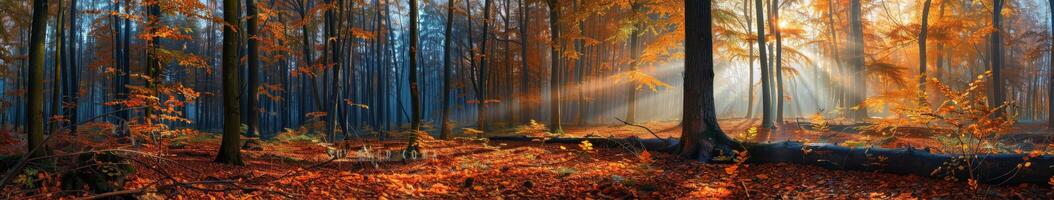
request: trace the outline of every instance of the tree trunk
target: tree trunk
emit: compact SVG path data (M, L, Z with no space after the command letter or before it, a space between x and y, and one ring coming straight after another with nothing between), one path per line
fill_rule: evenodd
M551 59L550 96L550 118L549 131L556 133L562 133L561 114L561 78L561 70L560 65L561 57L559 47L560 49L560 30L559 26L560 12L559 0L547 0L549 10L550 40Z
M482 34L480 50L480 61L478 65L477 76L477 85L478 107L478 121L480 130L487 130L487 111L486 113L488 95L487 94L487 66L488 54L487 50L488 46L489 26L491 19L490 11L492 2L491 0L484 0L484 9L483 13L484 19L482 29Z
M160 37L152 36L151 37L148 45L146 58L147 74L150 78L147 82L147 86L151 91L152 96L160 98L160 95L158 91L158 85L160 80L161 62L159 58L160 54ZM161 8L158 1L147 6L148 18L148 33L155 34L160 29L161 23ZM144 121L149 125L153 125L155 118L160 119L159 117L154 116L155 112L154 108L148 107L145 112Z
M240 122L240 114L239 103L240 95L238 79L238 66L239 62L238 53L239 45L240 13L240 0L224 0L223 3L225 25L223 27L223 50L222 63L223 89L224 121L221 145L215 161L219 163L238 165L243 165L240 153Z
M758 39L760 68L761 70L760 78L762 82L762 127L767 128L774 128L772 117L771 99L770 74L769 70L771 69L769 63L766 47L765 31L764 26L764 5L761 0L755 0L758 32L757 33Z
M247 135L250 137L259 137L259 115L260 109L258 108L259 70L259 48L257 43L258 37L257 32L257 28L259 21L255 0L245 0L247 26L245 31L247 35L247 51L248 83L247 106L249 106L247 116Z
M443 72L443 91L441 128L440 139L449 139L453 128L450 119L450 104L451 82L451 59L450 61L451 51L452 26L453 20L454 2L450 1L448 4L446 24L444 37Z
M61 109L61 95L62 87L60 83L62 79L62 62L63 36L61 35L65 26L63 22L63 4L61 0L58 3L58 14L55 27L56 28L55 35L54 49L55 49L53 78L52 83L51 107L50 109L51 115L46 119L50 119L57 116L63 116ZM50 127L48 133L55 133L61 125L61 121L49 121Z
M779 0L773 0L770 4L772 15L772 20L770 20L770 28L775 36L775 67L773 67L776 77L776 99L777 103L776 114L776 120L777 124L782 124L784 121L784 91L785 89L782 70L783 66L782 57L782 37L779 22L780 19L779 14L780 5Z
M70 4L70 26L68 36L69 45L67 46L69 54L67 57L68 63L66 72L67 76L65 88L66 97L65 101L69 101L70 103L66 109L67 119L70 120L69 127L70 132L75 132L77 128L78 105L79 89L79 79L78 50L79 24L77 23L78 11L77 0L72 0Z
M1003 104L1006 98L1004 85L1002 77L1002 68L1003 63L1002 59L1003 55L1002 48L1002 33L1003 29L1002 24L1002 12L1005 2L1002 0L993 0L993 8L992 25L995 30L991 34L990 43L991 53L990 58L991 64L992 80L991 84L993 88L991 95L992 95L990 105L998 106ZM1001 111L996 112L1002 114L1005 110Z
M1054 51L1052 51L1049 56L1050 61L1049 62L1050 67L1049 71L1048 95L1048 128L1054 129ZM1054 0L1049 0L1048 3L1050 7L1052 25L1052 33L1054 33ZM1054 49L1054 37L1052 37L1052 44L1051 48Z
M531 121L533 111L530 107L530 100L531 98L529 85L530 81L530 67L528 61L528 36L530 11L529 6L524 0L520 0L520 10L521 14L520 29L520 34L519 34L521 45L521 70L522 76L519 101L519 108L521 111L522 116L521 120L525 123Z
M927 0L924 2L921 22L921 26L919 35L918 39L919 53L919 69L920 75L918 88L921 95L920 97L923 102L926 100L926 89L925 85L927 73L927 50L926 43L928 31L928 18L931 2L931 0Z
M33 10L31 26L29 54L29 67L27 71L29 76L27 81L28 91L26 103L26 122L25 126L27 134L27 152L30 152L30 158L36 158L45 156L44 137L44 123L45 117L43 113L44 91L44 84L45 40L48 5L48 0L35 0L33 4Z
M850 57L853 67L852 75L851 76L853 81L852 86L852 95L849 95L848 103L851 108L850 115L850 119L856 121L865 121L868 117L867 112L867 106L863 104L867 96L867 82L868 76L865 64L864 45L864 36L862 28L861 8L861 4L860 0L850 0L851 7L850 14L850 39L851 37Z
M749 78L747 82L748 86L748 93L747 112L744 118L751 119L753 118L753 114L755 97L755 86L753 81L755 76L753 64L754 64L754 44L747 44L748 48L748 64ZM743 9L744 15L747 15L746 24L746 28L749 35L753 30L752 25L751 18L749 14L750 6L750 0L745 0Z
M706 162L718 155L733 155L731 150L734 143L722 131L717 120L713 94L714 88L713 35L712 29L711 0L685 0L685 10L685 70L682 133L681 142L677 150L678 155L685 158Z
M412 114L411 129L407 136L408 144L407 148L403 153L404 158L416 157L419 154L418 149L420 148L417 139L418 132L420 129L420 97L418 89L417 76L417 62L418 40L419 34L418 27L418 6L417 0L409 0L409 7L410 10L409 17L410 40L409 45L408 58L409 66L408 79L410 87L411 99L411 110Z
M642 28L637 19L632 19L634 23L630 24L632 29L629 40L630 44L630 50L631 58L630 71L635 71L639 70L640 54L641 54L639 40ZM637 83L630 82L627 87L627 112L625 120L632 123L636 122L637 90ZM641 11L640 12L641 6L638 2L634 1L632 3L632 17L637 17Z

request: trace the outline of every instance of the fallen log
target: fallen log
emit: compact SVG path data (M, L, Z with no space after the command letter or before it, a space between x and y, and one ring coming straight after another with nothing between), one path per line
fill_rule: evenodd
M777 143L751 143L743 144L750 154L747 163L787 163L817 166L834 170L850 170L889 173L904 175L914 175L933 178L945 178L950 177L960 180L974 179L978 182L997 185L1026 183L1044 185L1049 185L1054 167L1054 156L1047 155L1032 157L1026 154L981 154L969 159L962 155L942 154L933 154L926 150L907 148L892 149L886 148L859 148L838 146L833 144L805 144L798 142L779 142ZM489 137L493 141L540 141L548 143L576 144L586 140L598 147L618 147L628 144L636 144L649 151L670 152L678 145L676 139L608 138L537 138L522 136Z

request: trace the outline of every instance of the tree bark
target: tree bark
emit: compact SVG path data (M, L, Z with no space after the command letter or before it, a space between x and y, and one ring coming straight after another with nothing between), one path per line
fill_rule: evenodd
M561 89L561 76L562 74L560 66L561 57L559 47L560 49L560 30L559 26L560 10L559 0L547 0L547 4L549 9L550 40L551 61L550 92L550 119L549 130L555 133L559 133L563 132L561 118Z
M639 39L642 27L639 23L639 19L630 19L634 22L631 24L632 28L629 41L631 58L630 71L634 71L639 70L640 54L641 54L640 49ZM636 122L637 92L637 83L630 82L627 86L627 112L625 120L632 123ZM636 1L631 1L632 17L638 17L641 11L641 7L640 3Z
M30 32L29 63L29 67L27 71L29 76L27 81L28 91L26 105L26 131L28 135L27 140L27 152L32 152L29 158L36 158L45 156L44 145L44 123L45 117L43 113L44 91L44 80L45 44L48 4L48 0L35 0L33 4L33 12Z
M219 163L238 165L244 165L240 153L241 138L240 129L240 114L239 103L240 95L238 79L238 71L239 57L238 59L240 20L240 0L224 0L223 3L225 25L223 27L223 41L222 72L224 122L221 145L215 161Z
M993 0L993 8L992 25L995 30L991 33L990 42L991 53L990 58L991 64L992 80L991 84L993 88L990 100L990 105L1002 105L1005 101L1005 90L1002 75L1002 71L1003 63L1002 59L1003 55L1002 48L1002 33L1003 29L1002 24L1002 12L1005 1L1003 0ZM1005 111L1000 111L996 113L1002 114Z
M410 11L409 16L409 21L410 37L408 56L409 67L408 78L410 87L411 99L411 110L412 114L411 127L412 130L408 133L408 144L406 151L404 151L404 158L415 157L418 153L419 145L417 141L417 133L420 129L420 97L418 89L417 74L417 60L418 40L419 34L418 27L418 6L417 0L409 0L409 7Z
M62 69L63 65L62 61L63 38L62 34L65 26L63 22L63 4L61 0L58 3L58 15L56 21L55 30L56 28L55 35L56 40L54 43L55 54L54 59L54 68L52 84L51 109L50 107L51 116L48 116L48 119L58 116L63 116L61 106L62 102L61 98L62 86L60 83L62 79L62 73L64 73ZM50 127L48 133L55 133L61 125L61 121L53 121L49 120Z
M453 128L449 118L451 113L450 109L451 77L452 64L450 59L451 53L452 29L454 5L455 1L451 0L448 4L446 24L444 37L443 72L443 86L442 113L440 139L449 139Z
M918 37L919 55L919 69L920 75L918 88L921 95L920 97L922 101L926 100L926 89L925 85L927 73L927 48L926 43L928 31L928 17L931 4L931 0L926 0L923 6L923 10L921 20L921 25L920 32Z
M714 102L714 75L712 18L711 13L711 0L685 0L685 8L685 70L682 133L681 142L677 150L678 155L682 157L706 162L718 155L732 155L732 148L735 142L728 138L723 132L718 124Z
M864 105L867 95L867 80L868 75L865 64L864 40L864 36L862 28L861 7L861 0L850 0L850 39L851 37L850 57L853 67L851 76L853 81L851 85L853 88L848 100L848 106L853 107L850 111L850 119L856 121L865 121L868 117L867 105Z
M259 20L256 5L256 0L245 0L246 16L247 24L246 30L247 38L247 52L248 82L247 104L249 107L247 115L247 125L248 129L246 134L250 137L259 137L259 115L260 110L258 107L259 97L258 93L259 85L259 59L259 48L257 43L258 37L257 32Z
M757 32L760 67L761 71L760 76L762 83L762 127L767 128L775 128L772 118L772 109L771 101L772 97L770 84L770 67L766 48L766 44L764 24L764 5L761 0L755 0L758 32Z
M1049 56L1049 63L1050 67L1049 72L1048 95L1048 128L1054 129L1054 37L1052 37L1051 47L1052 51ZM1050 6L1052 29L1052 33L1054 33L1054 0L1049 0L1048 5Z
M772 20L770 20L770 28L775 36L775 67L773 67L776 77L776 99L777 103L776 114L776 123L780 124L784 123L784 92L785 88L784 83L782 70L783 66L782 57L782 37L779 22L780 19L779 14L780 5L779 0L773 0L770 4L772 15Z

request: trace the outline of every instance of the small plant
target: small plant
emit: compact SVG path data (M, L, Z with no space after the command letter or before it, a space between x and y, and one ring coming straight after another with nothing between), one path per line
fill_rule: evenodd
M581 150L586 152L590 152L594 150L593 145L592 143L587 140L584 140L578 145Z

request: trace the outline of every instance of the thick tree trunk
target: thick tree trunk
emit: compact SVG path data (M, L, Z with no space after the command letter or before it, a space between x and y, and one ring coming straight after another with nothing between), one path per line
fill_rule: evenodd
M450 58L451 54L451 45L453 19L454 5L455 2L449 0L448 4L446 24L444 37L443 70L443 82L442 113L440 139L449 139L453 128L450 119L451 110L450 112L451 75L451 62Z
M1051 51L1049 57L1050 60L1048 64L1050 65L1049 73L1048 94L1048 128L1054 129L1054 50ZM1054 0L1049 0L1048 4L1050 7L1051 17L1051 21L1052 33L1054 33ZM1051 48L1054 49L1054 37L1052 37Z
M30 37L28 79L27 81L28 91L26 103L26 122L25 126L27 134L27 152L31 152L30 158L37 158L45 155L44 138L44 123L45 117L43 112L44 92L44 82L45 44L48 4L48 0L35 0L33 4L33 10Z
M239 62L238 53L239 46L240 14L240 0L224 0L223 3L225 25L223 27L223 41L222 72L224 122L221 145L215 161L219 163L238 165L243 165L240 153L241 138L240 129L240 114L239 103L240 95L238 79L238 66Z
M257 31L259 20L255 0L245 0L246 16L247 24L246 30L247 38L247 52L248 82L247 107L249 105L246 122L248 129L246 134L250 137L259 137L259 115L260 109L258 108L259 96L258 98L259 78L259 49L257 42L258 38Z
M550 119L549 130L552 132L559 133L563 132L561 118L561 100L562 90L561 85L562 70L560 66L561 59L560 50L560 30L559 26L560 14L560 2L557 0L547 0L549 11L550 39L551 60L550 93Z
M761 73L760 73L762 84L762 127L767 128L775 128L772 118L772 107L771 103L772 97L770 84L770 67L766 48L766 44L764 24L764 5L761 0L755 0L758 32L757 30L757 40L759 48L759 57Z
M867 106L863 104L867 96L867 80L868 75L865 64L864 45L864 36L862 28L861 8L861 4L860 0L850 0L850 36L851 40L850 44L850 57L853 68L851 78L853 82L850 86L853 88L849 97L847 106L852 107L850 111L850 119L856 121L865 121L868 117Z
M641 54L639 40L642 28L637 19L632 19L633 23L631 25L632 30L630 34L629 42L631 58L630 71L634 71L639 70L640 54ZM636 121L637 93L637 84L630 81L627 87L627 111L625 120L632 123ZM637 17L641 11L641 5L636 1L632 1L632 16Z
M676 152L682 157L706 162L719 155L732 155L732 149L734 142L725 135L718 124L713 94L714 90L713 33L711 29L713 24L711 13L711 0L685 0L685 23L686 27L685 38L685 69L682 132L682 141Z

